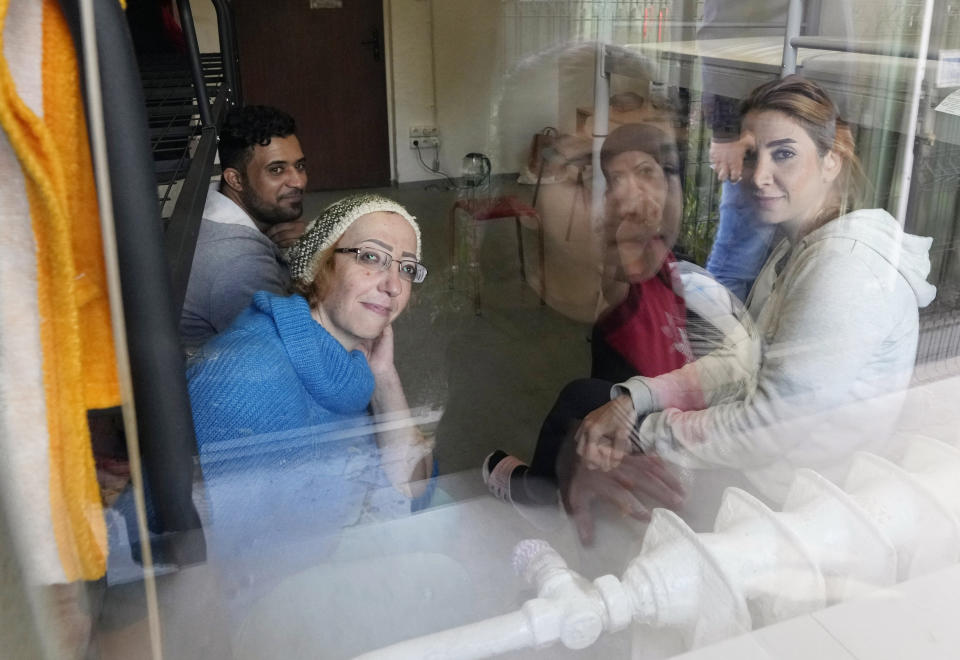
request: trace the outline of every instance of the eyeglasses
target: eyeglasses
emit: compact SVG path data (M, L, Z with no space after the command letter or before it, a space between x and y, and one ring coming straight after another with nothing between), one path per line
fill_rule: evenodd
M372 247L364 247L360 248L339 248L334 250L335 253L354 253L357 263L368 270L379 272L386 271L395 260L388 252ZM427 273L426 267L417 261L408 259L397 260L399 274L402 279L418 284L425 280Z

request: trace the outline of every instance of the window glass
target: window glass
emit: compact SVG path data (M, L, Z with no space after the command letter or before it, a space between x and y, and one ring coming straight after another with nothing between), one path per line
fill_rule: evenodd
M197 189L157 168L166 235L177 231L179 195L205 197L179 326L196 443L191 474L139 480L135 430L115 409L88 415L110 553L102 579L39 585L13 571L3 583L22 587L28 605L15 614L41 632L18 641L52 657L561 657L581 649L591 657L736 657L759 644L772 657L815 647L866 659L889 647L920 657L953 635L944 616L904 617L896 609L951 611L960 543L954 377L959 349L956 233L960 128L960 7L940 1L504 0L493 2L393 0L361 17L353 3L313 2L294 8L234 4L223 17L199 2L188 18L166 3L128 16L143 75L152 135L181 136L176 148L211 162L184 59L194 24L211 88L229 80L219 36L236 32L237 64L242 104L218 106L219 160ZM191 118L178 130L158 127L159 70L180 68ZM199 529L174 529L164 497L188 480ZM21 569L29 565L20 517L7 517ZM857 599L880 588L891 596L882 603ZM156 447L144 447L143 462L151 473ZM5 512L20 501L2 491Z

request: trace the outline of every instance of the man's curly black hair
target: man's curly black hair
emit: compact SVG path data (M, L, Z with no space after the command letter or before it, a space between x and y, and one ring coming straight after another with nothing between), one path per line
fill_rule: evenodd
M257 145L264 146L268 145L273 137L288 137L296 132L295 120L286 113L273 107L260 105L251 105L241 108L232 109L226 116L219 140L219 150L222 169L233 168L243 172L253 153L253 147Z

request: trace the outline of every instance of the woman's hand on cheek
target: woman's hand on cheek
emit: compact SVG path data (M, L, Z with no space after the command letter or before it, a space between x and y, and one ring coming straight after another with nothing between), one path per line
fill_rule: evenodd
M388 324L383 330L380 336L374 339L365 342L360 346L366 356L371 370L376 378L387 375L392 375L396 373L394 362L394 342L392 326Z

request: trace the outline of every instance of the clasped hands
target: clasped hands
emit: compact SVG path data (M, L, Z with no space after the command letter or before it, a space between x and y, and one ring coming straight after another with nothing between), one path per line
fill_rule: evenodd
M559 470L561 493L565 507L574 520L583 544L589 544L593 542L594 528L592 508L594 500L607 501L615 505L623 514L642 521L649 520L650 511L637 496L646 496L673 508L683 504L685 494L682 484L658 456L631 452L637 417L632 401L628 395L620 395L586 416L574 435L576 455L569 458L570 466L565 470Z

